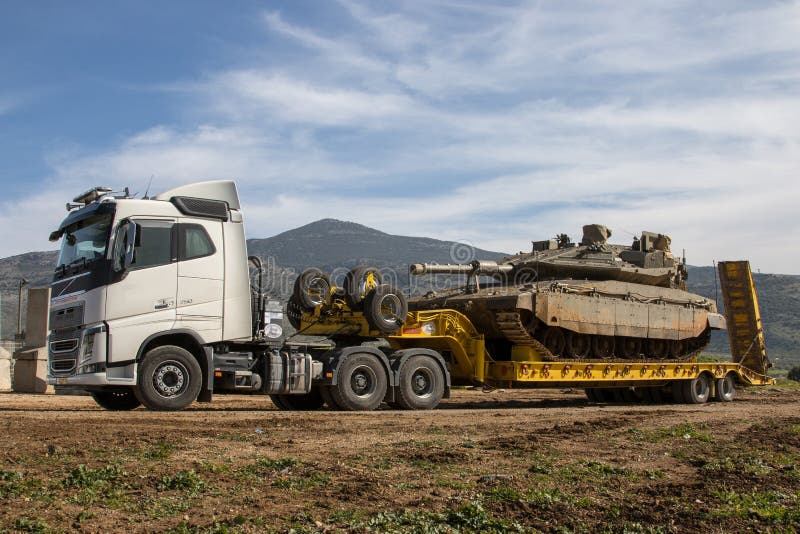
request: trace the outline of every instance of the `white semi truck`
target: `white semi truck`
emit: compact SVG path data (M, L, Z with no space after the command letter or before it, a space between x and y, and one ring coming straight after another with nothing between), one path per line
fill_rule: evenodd
M102 408L125 411L142 405L155 410L180 410L195 401L210 401L214 393L268 394L281 410L316 409L373 410L383 403L406 409L432 409L449 394L451 383L504 387L584 387L590 400L601 402L657 402L664 399L698 404L711 399L732 401L735 384L770 384L756 296L747 262L728 262L722 280L728 311L749 321L731 321L734 362L664 361L547 361L534 346L511 347L510 358L491 354L482 334L462 313L446 309L409 312L404 295L381 281L379 271L361 266L349 271L342 289L332 286L329 276L312 268L298 276L286 317L301 332L330 340L317 345L286 342L281 306L264 298L264 271L258 258L247 256L243 219L237 189L233 181L213 181L185 185L149 198L136 198L104 188L93 188L67 204L68 215L49 238L62 244L51 290L48 382L61 390L88 391ZM729 291L738 291L736 298L726 299Z

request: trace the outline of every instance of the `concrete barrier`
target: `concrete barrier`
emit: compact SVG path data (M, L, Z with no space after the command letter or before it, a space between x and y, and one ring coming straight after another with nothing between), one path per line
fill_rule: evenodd
M12 354L0 346L0 391L11 391L11 362Z
M50 288L30 288L28 293L25 335L25 345L14 353L13 390L17 392L34 393L53 393L53 388L46 383L48 361L47 338L48 332Z

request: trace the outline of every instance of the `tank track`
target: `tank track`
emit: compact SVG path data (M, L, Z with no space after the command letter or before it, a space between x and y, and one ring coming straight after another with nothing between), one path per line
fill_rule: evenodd
M519 312L499 311L495 313L495 321L499 330L506 339L515 345L531 346L537 350L546 361L592 362L599 360L588 358L566 358L557 356L550 351L540 342L533 337L523 324ZM690 360L702 352L702 348L690 351L679 358L662 358L657 361L681 362ZM630 359L613 357L615 358L603 358L602 361L612 363L626 363L642 361L651 361L655 358Z

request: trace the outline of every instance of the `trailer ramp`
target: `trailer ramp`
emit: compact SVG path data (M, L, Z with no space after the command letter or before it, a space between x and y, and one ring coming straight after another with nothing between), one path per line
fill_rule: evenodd
M731 351L733 361L762 375L766 375L768 368L772 366L767 357L763 330L758 301L750 266L749 261L726 261L718 263L718 269L724 305Z

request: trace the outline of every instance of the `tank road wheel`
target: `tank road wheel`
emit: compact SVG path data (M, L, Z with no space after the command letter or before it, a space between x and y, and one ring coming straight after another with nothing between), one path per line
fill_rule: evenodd
M423 355L416 355L408 358L399 369L399 382L397 404L404 409L413 410L430 410L437 407L444 393L445 381L443 371L439 365L433 358Z
M296 300L306 309L313 309L318 306L329 302L331 291L331 281L329 275L316 268L310 268L303 271L298 277L295 282L293 294Z
M615 350L622 358L629 359L635 359L639 357L641 353L642 345L641 339L633 337L617 337L615 341Z
M191 353L180 347L167 345L150 350L145 356L143 361L140 365L138 372L136 395L143 405L152 410L168 411L181 410L195 401L200 391L202 383L202 372L198 362Z
M121 390L104 390L91 392L91 395L97 404L106 410L115 411L127 411L132 410L140 406L141 402L137 398L132 388Z
M715 400L722 402L730 402L734 400L736 396L736 392L735 381L733 373L729 373L723 378L717 379L715 382Z
M405 296L395 288L387 284L382 284L369 292L364 303L364 314L371 327L385 334L392 334L398 331L404 325L408 311L408 305Z
M672 359L679 359L685 355L688 349L688 344L686 340L672 340L669 344L669 354Z
M321 395L319 388L313 388L308 394L302 395L292 395L288 394L270 395L271 400L280 410L293 411L311 411L320 409L324 405L324 401Z
M370 354L354 354L345 360L339 368L337 384L333 386L330 391L332 397L336 404L344 410L355 411L366 411L373 410L379 406L385 397L388 385L388 378L385 370L378 358Z
M669 346L667 340L654 338L649 338L646 343L646 348L647 356L656 359L665 359L669 352Z
M601 358L609 358L613 357L615 348L614 337L610 336L592 336L592 353L594 357Z
M546 326L541 334L541 342L545 347L551 353L556 357L560 357L564 350L566 343L564 332L558 327Z
M360 310L368 293L383 283L382 277L380 273L377 269L370 267L363 266L354 268L347 273L344 280L343 287L345 291L345 299L349 307L354 310Z
M565 354L571 358L587 358L591 350L591 339L590 335L567 331L566 336Z

